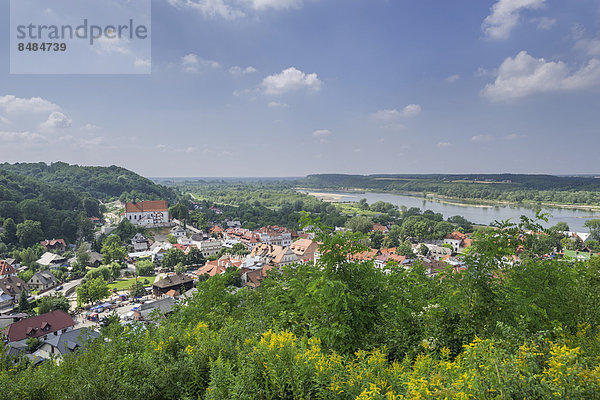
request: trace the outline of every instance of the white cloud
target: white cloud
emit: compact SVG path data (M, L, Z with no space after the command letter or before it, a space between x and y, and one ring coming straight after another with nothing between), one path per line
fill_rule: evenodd
M105 36L103 36L95 40L95 46L94 46L96 53L101 54L116 54L127 55L131 54L130 43L128 39L122 38L116 38L110 39Z
M251 66L244 68L238 66L234 66L229 69L230 74L236 77L238 77L249 74L256 73L257 71L258 70Z
M537 28L541 30L549 30L556 24L557 20L553 18L543 17L539 17L541 18L535 18L531 20L534 24L536 24Z
M25 143L44 142L47 140L43 136L37 133L25 131L26 132L10 132L0 131L0 142L5 143L20 143L18 144Z
M231 20L245 16L245 13L237 7L233 7L224 0L168 0L169 4L180 9L191 9L201 13L203 15L210 18L221 17L228 20Z
M493 137L489 135L481 134L479 135L472 136L471 140L473 141L480 142L488 142L493 140Z
M134 62L134 66L137 68L144 69L148 69L151 67L151 63L150 59L144 58L138 58L140 57L136 58Z
M592 57L596 57L600 56L600 39L581 39L576 42L575 47L578 49L585 51L588 55Z
M312 133L312 136L317 138L330 136L331 135L331 131L329 130L323 129L321 130L317 130Z
M277 9L300 8L303 4L303 0L251 0L253 8L257 10L262 10L270 8Z
M210 60L206 60L192 53L186 55L181 58L181 67L184 72L193 73L198 73L208 69L216 69L220 67L220 65L218 62Z
M101 129L102 128L98 126L93 124L88 123L80 128L81 130L86 131L96 131Z
M45 130L63 129L71 127L73 121L64 114L60 112L52 112L46 121L39 126Z
M289 68L284 70L281 73L268 76L263 80L262 85L264 89L264 93L268 95L280 95L289 92L304 89L311 91L320 91L321 83L316 73L307 74L293 67Z
M436 146L440 148L446 148L451 146L451 143L447 142L438 142Z
M4 96L0 96L0 107L5 109L7 113L30 113L47 112L59 110L59 106L49 101L39 97L25 98L21 98L11 95Z
M535 59L525 51L521 51L515 58L508 57L500 66L495 81L486 85L481 94L493 100L504 101L528 96L540 93L583 90L600 85L600 59L591 59L585 66L573 71L563 61L547 61L543 58Z
M386 109L380 110L374 113L370 114L369 118L376 121L387 122L393 122L398 120L402 118L408 118L413 117L419 115L422 111L421 105L415 104L410 104L405 107L401 110L393 109Z
M505 141L506 140L512 141L520 139L527 137L525 135L521 135L514 133L513 133L504 137Z
M228 20L232 20L246 16L250 11L264 11L270 9L280 10L289 9L296 9L301 8L303 4L303 0L168 0L169 4L177 8L185 10L193 10L199 12L204 16L210 18L220 17Z
M161 150L165 150L167 149L167 145L161 144L159 144L154 147Z
M5 124L10 124L10 122L7 118L0 115L0 123Z
M455 74L446 78L446 82L451 83L453 83L459 80L460 79L460 75L459 74Z
M288 106L288 104L276 102L269 102L268 107L271 108L287 108Z
M533 10L543 8L546 4L546 0L498 0L492 7L491 14L485 18L482 24L482 29L485 35L493 39L500 40L508 39L513 28L518 24L520 17L520 13L524 10Z
M422 111L422 109L420 105L416 104L410 104L405 107L402 111L402 116L407 117L413 117L419 115Z

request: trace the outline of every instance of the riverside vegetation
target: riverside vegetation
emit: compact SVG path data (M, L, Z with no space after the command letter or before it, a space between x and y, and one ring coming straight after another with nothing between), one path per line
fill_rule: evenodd
M600 259L573 263L531 257L521 262L513 262L515 251L529 231L542 232L541 226L525 218L517 225L502 222L497 230L480 230L471 251L465 256L466 270L451 270L430 279L418 264L408 270L395 266L385 273L368 262L349 261L348 255L363 250L361 233L336 233L323 226L318 231L321 256L316 265L296 265L271 273L258 290L238 289L235 270L199 283L197 294L167 317L148 325L107 325L99 338L78 355L66 357L60 364L50 362L34 368L25 362L14 364L3 352L0 356L0 391L5 399L295 399L544 399L557 398L588 399L600 397Z

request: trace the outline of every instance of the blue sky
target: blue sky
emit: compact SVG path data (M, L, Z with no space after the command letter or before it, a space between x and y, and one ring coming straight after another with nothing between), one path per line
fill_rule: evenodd
M600 3L595 0L436 0L153 0L152 5L152 73L148 75L9 75L9 2L1 2L0 67L0 146L3 162L60 161L90 165L120 165L147 176L298 176L314 173L457 173L461 172L600 173Z

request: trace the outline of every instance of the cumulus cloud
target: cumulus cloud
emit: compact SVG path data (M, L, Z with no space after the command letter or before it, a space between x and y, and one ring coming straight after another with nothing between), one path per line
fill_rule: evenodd
M210 60L206 60L195 54L191 53L186 55L181 58L181 67L184 72L193 73L199 73L206 70L211 69L216 69L220 67L220 65L218 62Z
M12 132L0 131L0 142L5 143L19 143L17 144L26 143L44 142L47 140L43 136L37 133L33 132L23 131L25 132Z
M32 113L49 112L59 110L59 106L45 99L39 97L25 98L20 98L13 95L7 95L3 96L0 96L0 108L2 108L8 113Z
M521 139L526 137L525 135L521 135L514 133L504 136L504 139L507 140L512 141Z
M522 51L514 58L508 57L499 68L495 81L486 85L481 94L495 101L504 101L528 96L540 93L573 91L587 89L600 85L600 60L594 58L581 68L573 70L565 63L561 61L547 61L543 58L537 59L531 56L526 51Z
M492 7L490 15L486 17L482 24L482 29L485 35L493 39L500 40L508 39L513 28L515 28L519 21L522 10L532 10L544 8L546 4L546 0L498 0Z
M488 142L493 140L493 137L489 135L482 134L478 135L472 136L471 140L477 142Z
M40 125L41 128L45 130L63 129L71 127L73 121L64 114L60 112L52 112L49 116L47 120Z
M270 95L280 95L288 92L306 89L309 91L319 91L322 83L319 79L316 73L307 74L293 67L283 70L281 73L268 76L263 80L262 85L265 94Z
M238 66L234 66L229 69L230 74L236 77L238 77L249 74L256 73L257 69L251 66L244 68Z
M436 146L439 148L446 148L451 146L451 143L447 142L438 142Z

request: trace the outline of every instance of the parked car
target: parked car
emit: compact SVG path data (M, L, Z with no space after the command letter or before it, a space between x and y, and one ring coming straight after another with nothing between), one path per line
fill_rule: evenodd
M55 290L55 291L59 291L63 289L63 287L64 286L60 285L56 287Z

